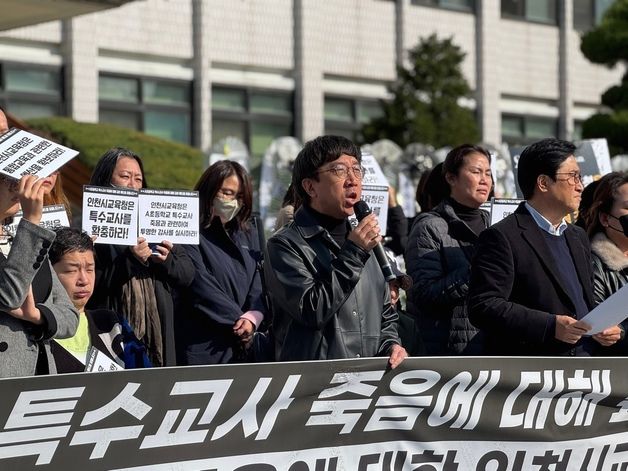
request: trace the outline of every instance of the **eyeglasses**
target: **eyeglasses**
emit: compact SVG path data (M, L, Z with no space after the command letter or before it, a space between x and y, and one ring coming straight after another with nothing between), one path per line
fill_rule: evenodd
M316 173L331 172L337 179L342 180L346 179L348 176L350 171L353 176L357 179L361 180L365 176L365 171L364 167L356 165L351 167L342 164L338 164L326 170L321 170Z
M554 180L559 181L566 181L571 185L575 186L579 183L583 184L583 178L581 174L577 172L558 172L554 175L568 175L568 178L563 179L559 179L557 178Z
M228 190L219 189L216 194L226 200L232 200L236 199L241 200L243 199L243 194L241 193L237 193L237 194L232 190Z

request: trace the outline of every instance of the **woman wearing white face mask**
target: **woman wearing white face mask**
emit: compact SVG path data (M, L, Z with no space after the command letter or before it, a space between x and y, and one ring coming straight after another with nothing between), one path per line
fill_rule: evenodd
M230 363L242 360L247 346L264 316L261 279L257 269L261 254L257 232L251 223L252 187L249 176L241 165L224 159L209 167L200 178L194 188L199 192L201 234L199 245L185 247L197 270L194 280L187 291L180 294L179 311L186 314L178 317L177 334L178 364L203 364Z

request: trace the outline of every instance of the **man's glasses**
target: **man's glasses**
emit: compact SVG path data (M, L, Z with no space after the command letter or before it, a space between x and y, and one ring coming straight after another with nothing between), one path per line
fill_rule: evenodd
M351 167L342 164L338 164L326 170L321 170L316 173L331 172L337 179L343 180L347 178L350 172L355 178L360 180L364 177L365 173L365 169L361 166L356 165Z
M563 179L559 179L557 178L554 180L559 181L566 181L571 185L575 186L579 183L583 184L583 179L582 175L578 172L558 172L554 175L558 176L559 175L567 175L568 177Z

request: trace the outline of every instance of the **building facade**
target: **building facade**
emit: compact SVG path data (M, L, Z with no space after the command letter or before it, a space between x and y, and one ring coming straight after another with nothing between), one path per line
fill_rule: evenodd
M207 152L218 139L230 135L240 137L258 158L275 137L291 134L302 140L330 132L356 137L362 124L381 112L378 100L387 98L386 84L395 79L397 65L405 62L407 50L417 44L419 38L434 33L442 37L451 37L466 53L462 69L475 94L467 105L475 109L484 143L522 143L550 135L577 139L580 122L599 109L600 94L623 76L623 68L609 69L589 63L579 51L580 33L595 24L611 0L138 0L114 9L0 33L0 104L20 118L61 114L79 121L114 123L196 146Z

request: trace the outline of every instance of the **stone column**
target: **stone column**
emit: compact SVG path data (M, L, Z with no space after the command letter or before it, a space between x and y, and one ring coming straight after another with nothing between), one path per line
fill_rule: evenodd
M558 82L559 97L558 104L559 112L558 137L562 139L572 139L574 129L572 89L571 82L570 57L574 54L572 42L570 40L573 21L573 2L569 1L559 2L559 67Z
M193 60L194 82L193 81L194 105L193 125L194 137L194 145L207 154L210 150L212 139L211 100L211 39L210 16L212 7L211 2L200 0L193 0L192 7Z
M478 120L482 137L482 141L497 146L501 144L501 116L499 108L499 103L501 94L497 72L500 46L497 35L500 19L500 0L476 0L476 93Z
M97 18L93 15L86 15L62 21L62 51L64 67L66 114L74 120L94 123L98 122L98 68L97 63L98 53L96 27Z
M323 133L324 129L324 102L322 61L323 55L327 51L322 51L318 37L323 18L319 18L320 5L319 0L294 0L294 53L295 75L295 128L297 137L304 142Z

